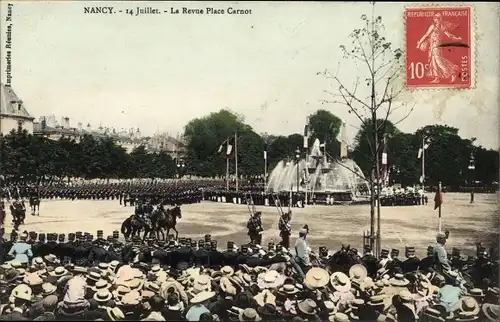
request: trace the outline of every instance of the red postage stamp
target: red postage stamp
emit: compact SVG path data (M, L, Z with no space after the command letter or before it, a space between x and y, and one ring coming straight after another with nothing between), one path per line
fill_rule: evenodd
M425 8L409 8L405 9L406 31L406 87L411 88L437 88L441 87L454 88L469 88L472 84L472 52L471 21L471 7L427 7Z

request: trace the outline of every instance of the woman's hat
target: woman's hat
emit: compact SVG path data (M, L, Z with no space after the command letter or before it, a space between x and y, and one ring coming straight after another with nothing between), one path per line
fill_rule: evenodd
M321 268L313 267L307 273L305 278L304 283L307 287L311 289L315 289L323 287L327 285L329 281L330 277L327 271Z
M275 270L270 270L262 274L259 277L258 284L261 289L263 289L276 288L280 286L283 280L280 278L280 274Z
M299 302L297 306L300 311L304 314L309 315L313 315L317 312L316 311L317 306L315 301L311 299L306 299L303 301Z
M357 265L353 265L349 270L349 275L351 280L355 282L360 283L364 281L368 274L366 267L360 264L355 264Z
M261 320L260 317L255 309L251 308L249 308L242 310L239 314L239 321L259 321Z
M111 291L110 293L108 289L100 289L94 294L93 299L98 302L101 303L107 302L112 299L113 295L112 297Z
M342 293L347 292L351 289L351 282L348 276L345 274L341 272L334 272L330 277L330 283L335 290Z
M409 284L409 280L405 278L403 274L395 274L395 275L393 278L389 279L389 282L392 286L401 287L407 286Z
M198 293L191 299L191 303L195 304L200 303L201 303L210 299L215 296L216 293L212 291L203 291Z

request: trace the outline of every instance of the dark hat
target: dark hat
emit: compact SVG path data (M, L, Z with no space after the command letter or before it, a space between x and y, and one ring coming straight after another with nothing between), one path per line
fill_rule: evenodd
M389 250L385 249L382 249L381 252L381 256L386 256L386 258L389 254Z
M64 235L66 234L59 234L58 239L60 241L64 241L66 236Z
M74 240L76 236L75 233L69 233L68 235L68 239L72 241Z
M77 231L75 234L77 237L81 236L84 234L80 231Z
M192 239L188 237L186 238L185 239L185 243L189 245L191 244L192 240Z
M276 247L276 252L282 252L283 250L283 246L280 244L278 244L274 247Z
M391 252L391 256L398 256L399 254L399 250L397 249L392 249Z
M210 243L211 249L216 250L217 248L217 241L215 240L211 240Z
M203 247L205 244L205 240L199 240L198 243L198 247Z
M83 235L86 236L90 235L90 233L88 232L84 232Z
M92 241L93 239L93 235L90 234L86 236L87 241Z
M269 242L268 245L268 250L274 250L275 248L275 244L273 242Z
M406 247L406 253L407 255L411 255L415 254L415 247L411 246L412 247Z
M229 250L234 249L234 242L232 241L228 241L227 244L227 249Z
M461 251L460 250L460 249L453 247L452 250L452 256L460 256Z
M108 235L106 239L107 241L111 241L115 238L111 235Z
M246 245L242 245L241 248L241 252L243 253L247 253L248 251L248 246Z
M371 245L367 244L365 245L364 246L364 251L367 252L371 252L372 250L372 249Z
M118 235L121 233L117 230L114 230L112 234L114 235Z
M44 233L40 233L38 236L39 241L45 241L46 239L46 234Z
M97 236L101 236L102 238L103 234L103 230L97 230L97 234L96 232Z
M427 254L428 256L433 254L434 250L434 247L432 246L428 246L427 250Z
M190 242L189 246L192 247L197 247L197 242L194 240Z
M205 237L206 242L207 241L211 240L211 234L205 234L204 239Z

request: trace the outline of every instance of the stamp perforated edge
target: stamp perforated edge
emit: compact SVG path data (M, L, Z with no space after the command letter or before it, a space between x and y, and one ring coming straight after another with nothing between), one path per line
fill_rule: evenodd
M476 58L477 46L477 17L474 5L470 4L462 4L448 3L444 4L440 3L430 3L426 4L409 4L404 6L402 15L404 24L403 41L403 46L405 46L404 58L405 64L405 91L463 91L472 90L477 88L477 62ZM405 14L407 9L418 9L420 8L426 9L437 8L470 8L470 25L471 52L471 85L465 88L463 87L446 86L432 87L433 86L425 87L408 87L406 84L406 68L407 64L406 41L407 27Z

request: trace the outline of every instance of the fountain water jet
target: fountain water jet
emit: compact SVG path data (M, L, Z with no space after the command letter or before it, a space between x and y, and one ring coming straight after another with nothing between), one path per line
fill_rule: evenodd
M327 158L321 151L321 145L318 139L316 139L307 158L296 162L281 160L272 171L269 177L266 190L274 192L291 191L297 191L297 166L299 169L299 191L310 193L315 196L332 197L336 200L345 201L354 201L368 199L370 194L369 186L360 168L353 160L345 158L332 162L328 162Z

